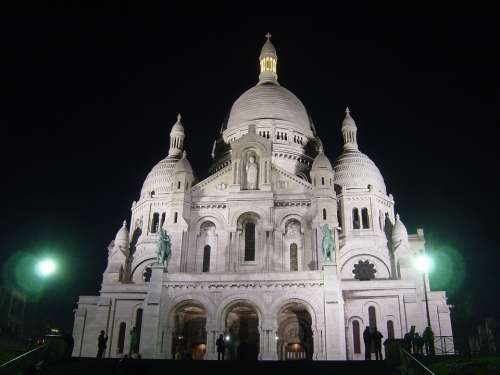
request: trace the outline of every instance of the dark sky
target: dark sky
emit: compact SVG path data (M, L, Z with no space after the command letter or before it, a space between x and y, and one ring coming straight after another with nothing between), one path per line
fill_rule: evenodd
M0 258L4 266L13 267L7 260L15 254L54 253L63 265L61 274L47 284L38 307L41 319L70 329L78 295L95 295L99 289L107 255L107 247L124 219L129 220L131 203L137 199L146 174L168 151L168 134L178 112L182 112L188 156L199 178L206 177L212 143L223 119L238 96L257 82L257 59L266 32L270 31L279 56L278 67L279 81L298 96L311 114L332 162L341 150L340 126L347 104L357 123L359 147L375 161L410 233L423 226L428 248L438 259L432 278L434 289L448 289L458 327L487 316L499 316L498 270L500 262L499 209L496 196L498 180L499 79L498 74L499 19L485 16L429 16L387 15L382 12L315 9L295 14L257 12L254 16L242 9L198 9L189 11L158 7L140 8L133 6L83 9L73 6L32 10L0 18L2 57L0 61L2 194L6 209L1 217Z

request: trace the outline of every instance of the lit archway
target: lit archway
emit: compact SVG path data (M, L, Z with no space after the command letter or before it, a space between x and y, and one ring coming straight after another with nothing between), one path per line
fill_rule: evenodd
M178 306L174 312L174 333L172 339L172 358L174 358L176 352L189 354L194 359L204 359L206 352L206 342L207 336L206 327L207 313L205 308L200 304L195 301L186 301Z
M314 346L312 327L312 318L306 306L299 302L291 302L282 307L278 314L278 329L276 339L278 358L281 360L304 360L313 358Z
M227 311L225 322L226 332L226 336L228 351L228 359L237 360L258 360L260 346L259 317L255 308L247 302L236 302Z

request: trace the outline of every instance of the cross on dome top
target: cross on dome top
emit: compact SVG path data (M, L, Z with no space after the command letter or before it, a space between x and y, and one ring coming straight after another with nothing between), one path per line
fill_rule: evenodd
M350 113L349 107L346 107L345 112L348 116Z
M178 113L177 118L178 121L182 120L181 119L181 115L182 114Z
M268 40L270 39L272 35L268 32L265 36Z

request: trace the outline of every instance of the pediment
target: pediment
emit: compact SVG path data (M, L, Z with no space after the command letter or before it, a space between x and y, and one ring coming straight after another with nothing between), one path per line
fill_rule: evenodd
M231 165L226 167L193 186L192 191L193 197L197 197L209 195L226 195L228 191L229 185L232 183L231 178L232 174L230 173L232 169Z
M273 164L272 171L272 190L278 193L302 193L311 191L312 186L309 182L304 180L297 176L293 175L286 171L280 168Z

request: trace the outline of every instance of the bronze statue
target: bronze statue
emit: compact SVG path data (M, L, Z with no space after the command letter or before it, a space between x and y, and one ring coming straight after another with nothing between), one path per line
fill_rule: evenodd
M157 245L157 261L165 268L168 264L168 260L171 255L171 240L165 229L161 228L159 230L159 235Z
M323 224L321 227L322 233L323 231L322 247L324 260L329 261L333 260L332 259L332 253L335 249L335 245L332 231L328 226L327 224Z

